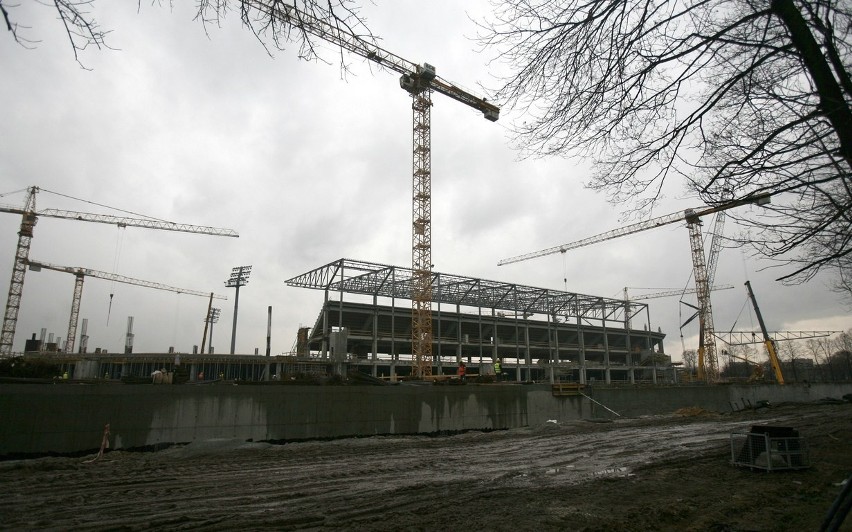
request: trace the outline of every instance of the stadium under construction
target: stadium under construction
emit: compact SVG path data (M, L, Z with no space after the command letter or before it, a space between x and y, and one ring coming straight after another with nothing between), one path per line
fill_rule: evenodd
M501 377L506 382L645 383L676 383L675 369L663 348L664 332L651 330L648 304L468 277L433 271L432 312L433 334L431 370L434 377L455 375L460 361L466 364L468 378L494 377L494 361L501 361ZM149 378L155 370L164 370L182 381L217 380L268 381L295 375L345 375L356 369L360 374L392 381L412 377L412 311L410 303L412 269L342 258L285 281L290 286L324 291L324 300L313 327L299 329L293 352L276 356L199 353L133 353L131 348L122 353L48 353L36 346L26 348L31 356L41 349L41 356L66 368L73 379L108 379Z
M434 375L455 374L458 362L464 362L472 372L481 375L493 374L493 361L500 360L503 376L508 380L523 381L566 380L584 384L592 382L670 382L675 378L669 357L664 354L662 331L651 331L649 310L646 304L437 272L432 272L432 366ZM297 354L303 357L312 353L341 369L345 364L377 377L403 377L411 374L412 330L411 307L406 305L412 292L413 272L409 268L345 259L340 259L288 280L287 285L324 291L324 302L313 328L300 330Z

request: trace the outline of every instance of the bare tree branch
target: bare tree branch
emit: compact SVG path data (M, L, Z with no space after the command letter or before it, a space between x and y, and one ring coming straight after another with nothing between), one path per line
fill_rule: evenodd
M353 0L247 0L197 0L195 20L203 25L206 33L210 35L208 26L219 27L225 18L233 12L238 12L241 21L251 31L268 54L272 55L274 51L283 50L286 45L293 43L299 46L299 58L329 62L320 55L316 37L305 31L303 16L326 22L368 41L376 42L375 38L368 28L357 3ZM40 5L54 10L63 26L76 61L85 69L80 54L93 46L99 49L109 48L106 41L109 31L101 29L94 16L95 0L37 0ZM10 5L7 0L0 0L0 12L13 39L21 45L29 47L36 42L22 35L20 29L31 29L16 23L13 9L19 5ZM339 54L342 76L349 71L342 48ZM282 20L270 14L286 12L295 14L292 18ZM151 5L173 4L162 0L151 0Z
M711 206L727 202L731 190L736 198L759 192L773 192L773 206L765 215L747 214L736 219L750 230L737 238L752 245L757 252L792 268L780 278L788 282L804 282L821 270L847 267L852 241L850 174L852 167L852 16L848 2L821 0L492 0L494 14L480 25L480 45L496 54L495 61L508 66L509 73L500 78L497 96L523 115L514 126L515 142L525 156L589 157L596 166L587 186L607 193L611 201L647 212L660 199L664 184L674 179Z

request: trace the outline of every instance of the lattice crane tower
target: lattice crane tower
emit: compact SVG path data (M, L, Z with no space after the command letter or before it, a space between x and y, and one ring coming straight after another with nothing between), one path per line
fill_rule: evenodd
M431 311L432 289L431 229L431 132L430 115L432 90L480 111L489 121L498 121L500 108L437 76L434 67L428 63L416 64L381 48L354 34L281 2L254 0L247 3L262 13L284 24L295 27L401 75L400 86L412 96L413 125L412 260L413 277L411 281L413 375L420 377L430 375L432 370L432 320Z
M0 212L23 215L18 240L0 339L0 355L11 355L17 322L33 231L39 217L46 217L111 224L123 227L127 226L220 236L239 237L235 230L171 222L151 218L145 219L52 209L36 210L36 193L40 191L39 187L34 186L27 188L27 197L23 208L0 206Z
M695 282L695 289L699 305L699 333L698 366L699 378L708 382L715 382L719 380L718 358L716 352L715 335L710 298L710 285L708 281L708 271L701 234L701 217L736 207L749 204L764 205L770 202L770 194L756 194L737 200L733 200L718 206L691 209L636 223L573 242L505 259L499 261L498 266L506 265L556 253L564 253L570 250L604 241L613 239L685 220L689 231Z
M91 277L105 280L194 296L208 297L220 299L227 299L227 297L200 291L176 287L156 282L143 280L87 268L79 267L62 266L44 262L28 260L27 264L30 270L37 271L44 269L75 275L75 285L72 296L72 301L65 350L66 354L74 352L77 327L83 287L85 277Z

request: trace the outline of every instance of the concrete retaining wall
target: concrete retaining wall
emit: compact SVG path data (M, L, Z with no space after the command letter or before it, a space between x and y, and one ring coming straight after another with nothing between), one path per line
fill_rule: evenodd
M99 448L104 424L111 423L111 448L134 448L217 438L234 438L258 441L276 441L395 434L433 433L483 429L502 429L538 425L552 419L560 421L597 417L615 417L603 405L625 417L672 412L683 407L698 406L709 410L729 411L745 400L755 405L759 400L805 402L852 393L852 384L826 384L779 386L712 386L625 388L587 388L585 392L593 401L583 396L553 397L549 385L521 385L509 384L450 386L404 385L377 387L373 386L205 385L89 385L66 383L60 384L0 384L0 456L82 452Z

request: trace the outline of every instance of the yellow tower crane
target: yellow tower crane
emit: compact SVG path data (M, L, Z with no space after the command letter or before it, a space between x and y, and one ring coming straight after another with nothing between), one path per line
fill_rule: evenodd
M82 295L84 277L90 277L155 289L196 296L226 300L226 296L216 295L212 293L180 288L150 281L142 280L115 274L87 268L62 266L43 262L28 260L27 264L30 270L35 272L45 269L71 274L75 276L75 285L72 297L72 302L65 348L66 353L74 352L76 332Z
M233 230L171 222L151 218L145 219L115 216L82 212L52 209L36 210L36 195L41 189L34 186L27 188L27 195L23 208L0 206L0 212L22 215L22 219L5 311L0 339L0 355L11 355L17 323L31 241L38 216L117 225L121 227L136 227L220 236L239 237L238 233Z
M401 74L400 86L412 96L413 122L412 263L411 295L412 305L412 339L413 375L419 377L432 375L432 315L431 311L432 289L431 229L431 132L430 115L432 90L480 111L487 120L498 121L500 109L485 99L474 95L436 75L435 67L427 63L417 64L387 51L342 28L319 19L286 3L267 0L250 0L245 3L264 15L285 25L296 28L373 62L391 71Z
M710 300L710 288L701 232L701 217L743 205L750 204L764 205L770 202L770 194L757 194L731 201L719 206L690 209L630 225L566 244L501 260L497 262L499 266L515 263L556 253L565 253L569 250L628 235L670 224L685 221L689 231L695 281L695 289L698 301L699 329L698 370L700 379L710 382L717 382L719 378L718 358L716 352L715 337Z

